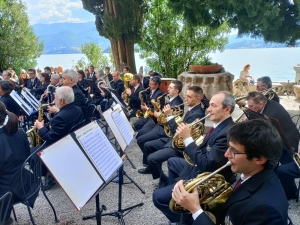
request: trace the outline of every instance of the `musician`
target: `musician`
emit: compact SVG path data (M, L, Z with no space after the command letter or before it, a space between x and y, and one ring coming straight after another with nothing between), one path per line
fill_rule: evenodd
M159 96L163 95L163 93L160 88L161 80L159 77L154 77L150 80L149 85L150 91L145 94L147 95L144 95L144 100L146 104L141 106L142 111L146 112L145 111L150 108L153 112L154 107L152 103L151 102L152 99L156 100ZM134 129L137 131L143 128L149 127L148 128L149 130L153 128L155 124L153 122L150 118L139 118L134 124ZM160 99L160 102L161 110L165 104L165 99L163 98Z
M126 117L129 119L136 116L136 114L137 110L141 110L141 102L139 96L140 91L144 90L144 89L140 82L140 76L138 75L134 75L132 80L130 82L131 89L129 88L126 89L126 93L129 97L130 100L129 105L129 106L132 111L129 116Z
M1 80L0 83L0 101L4 103L8 111L12 112L13 113L18 116L20 115L20 107L14 100L10 95L10 94L14 89L14 88L13 84L9 81L5 80Z
M296 152L298 148L298 141L300 137L299 131L288 113L283 106L276 102L271 100L267 100L263 94L256 92L250 92L246 99L248 102L248 108L256 112L264 114L273 118L277 120L281 126L289 142ZM292 161L292 156L285 145L283 150L281 159L280 160L281 164L287 163Z
M77 85L78 80L78 76L76 71L72 69L67 69L63 71L62 80L62 85L65 86L71 87L73 90L75 98L74 99L74 105L80 107L83 111L84 114L85 112L85 108L86 102L85 98L83 94ZM49 106L48 108L48 112L51 113L57 113L59 110L60 109L54 106Z
M27 82L26 88L30 90L35 89L40 86L40 81L36 76L36 70L31 68L29 69L28 70L28 74L30 79Z
M167 176L163 173L162 168L162 163L172 157L182 157L182 153L177 150L173 148L172 142L172 138L159 138L161 139L146 142L144 145L144 159L147 159L147 167L138 171L138 172L144 174L151 173L154 180L159 178L158 188L162 188L168 184L168 180ZM200 102L203 97L203 91L201 87L197 86L192 86L188 88L185 99L189 108L185 115L183 119L183 123L191 123L197 119L201 119L205 116L205 112L201 106ZM167 123L174 135L178 125L175 120L175 118L171 115L171 111L168 106L163 108L168 116ZM201 121L204 125L205 120Z
M228 132L229 147L225 153L225 157L232 163L231 167L232 173L241 173L241 180L236 185L232 193L224 204L221 212L221 216L217 218L220 222L227 224L255 224L260 225L270 224L278 225L287 224L288 214L288 203L285 198L283 190L273 170L279 160L281 152L281 139L277 131L269 122L259 119L241 123L239 123L232 127ZM172 195L175 201L191 212L194 220L193 225L198 225L203 224L210 225L214 224L201 208L199 201L198 191L195 188L192 193L185 192L182 181L179 181L175 186Z
M13 222L10 216L11 211L14 203L24 201L25 197L23 193L23 187L21 181L21 175L20 171L23 164L26 159L30 154L30 149L28 140L27 136L23 130L18 128L18 118L12 113L6 110L5 105L0 101L0 156L0 196L2 196L8 191L12 192L12 200L8 206L8 210L7 217L3 219L3 215L0 215L1 220L4 219L3 224L9 224ZM33 174L26 170L22 172L25 192L29 187L28 183L26 183L26 180L33 179ZM29 199L29 204L32 208L38 194L38 192ZM4 208L6 207L8 203L4 203ZM1 210L0 213L4 213L5 210Z
M56 87L60 86L59 85L60 76L57 74L52 74L50 80L50 85L52 85ZM48 102L48 90L47 92L48 85L47 87L42 96L41 95L42 103L44 104ZM52 92L51 95L53 95L52 97L52 101L54 99L54 95ZM49 103L51 103L50 101Z
M124 89L124 80L123 82L120 78L120 74L119 71L115 71L112 75L113 80L110 83L111 88L113 89L121 96L124 91L125 87Z
M105 67L105 75L107 75L108 81L111 82L113 80L112 75L110 72L110 67Z
M170 103L165 105L163 110L164 114L170 118L172 115L172 111L171 107L176 107L174 106L180 105L181 110L184 111L184 106L182 105L183 101L179 95L182 89L182 82L177 80L173 80L170 84L168 88L168 94L170 98ZM143 153L144 151L144 144L147 142L155 140L162 138L168 138L164 130L164 126L163 126L158 123L150 130L146 130L148 129L142 128L138 133L137 138L137 142ZM148 154L143 154L143 164L147 165L147 158ZM157 118L162 112L161 111L157 112L155 110L154 114Z
M149 77L144 77L142 73L138 73L139 77L140 75L141 84L144 88L145 89L149 87L149 81L150 81Z
M227 131L234 123L231 117L231 113L233 112L235 105L235 100L232 94L225 91L218 92L211 98L209 107L207 110L210 114L210 120L214 122L213 126L209 132L206 135L201 145L198 147L191 136L191 130L187 127L185 123L181 123L178 127L176 132L184 139L184 143L186 147L184 151L197 166L190 166L183 158L173 157L168 160L169 178L169 185L165 187L155 190L153 194L153 201L155 206L166 215L171 222L176 222L180 221L180 215L171 212L168 204L171 199L171 192L176 181L180 179L188 180L195 177L200 173L213 171L224 165L228 160L223 156L227 149ZM228 181L231 178L232 174L229 168L227 168L220 172ZM184 216L185 220L190 219L186 216ZM150 166L149 158L151 154L148 158L148 162Z
M96 81L96 79L97 79L95 74L94 67L93 65L90 65L89 70L89 75L88 73L87 79L93 79L91 80Z
M35 89L31 89L30 93L31 92L37 99L40 99L41 95L44 93L47 88L47 87L50 83L50 77L48 73L41 73L40 80L40 85Z
M85 74L83 70L79 70L77 71L78 75L78 80L77 85L80 89L84 95L86 99L87 97L88 99L89 92L88 94L88 89L89 85L86 80Z

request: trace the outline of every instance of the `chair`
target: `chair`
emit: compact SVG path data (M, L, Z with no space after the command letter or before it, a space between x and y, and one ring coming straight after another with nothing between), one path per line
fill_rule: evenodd
M8 215L6 214L11 212L8 212L9 206L10 208L12 198L12 194L11 192L7 192L7 193L2 196L1 195L0 202L0 224L4 224L6 216Z
M96 105L92 104L89 104L87 107L87 120L86 122L88 123L92 121L93 120L97 119L98 118L94 117L94 114L96 110Z
M80 128L85 125L85 121L87 120L83 119L82 121L75 125L70 129L69 133L71 133L76 130Z
M37 149L33 152L31 154L25 161L22 166L20 171L21 175L21 180L23 192L24 199L18 202L17 202L13 204L17 204L21 203L26 205L29 213L30 219L33 225L35 224L32 215L30 208L31 207L33 208L34 201L38 194L41 187L42 191L54 214L55 222L58 222L55 209L43 189L42 178L42 162L37 156L37 152L38 152L43 149L45 143L42 145ZM15 221L17 221L16 214L14 209L13 207L13 212Z

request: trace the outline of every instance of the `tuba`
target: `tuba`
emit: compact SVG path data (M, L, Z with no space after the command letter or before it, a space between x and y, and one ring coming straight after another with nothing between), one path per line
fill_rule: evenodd
M223 176L217 173L232 164L229 160L225 165L213 172L212 173L206 172L200 174L195 178L190 180L184 181L184 187L187 192L191 193L194 188L197 188L198 193L200 202L204 211L212 212L219 211L222 206L226 201L232 192L231 185L227 182ZM178 213L187 213L188 211L184 208L175 202L172 198L169 204L169 207L173 212Z
M143 97L143 93L149 90L151 88L149 87L139 92L139 96L141 103L141 105L145 105L146 104ZM143 117L143 113L144 114L141 110L137 110L136 115L137 118L139 118Z
M197 119L192 122L192 123L186 125L190 128L191 128L191 135L197 146L200 146L204 138L202 136L205 127L201 121L211 115L209 114L206 115L206 116L200 119ZM172 141L172 147L182 152L185 147L183 138L181 137L177 134L175 134Z
M43 139L38 135L37 130L36 128L32 128L26 132L30 139L30 146L32 147L36 147L40 146L43 142ZM47 106L54 105L54 103L50 103L52 104L42 104L38 109L38 121L41 122L43 120L44 112L43 108Z
M120 75L120 79L124 81L124 85L125 89L123 93L122 93L123 95L124 101L128 106L130 102L130 100L128 94L126 93L126 89L130 87L130 83L129 83L133 78L133 74L131 73L121 73Z

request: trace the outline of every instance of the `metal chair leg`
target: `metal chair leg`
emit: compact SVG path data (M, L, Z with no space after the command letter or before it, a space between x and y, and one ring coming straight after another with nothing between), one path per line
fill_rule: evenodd
M54 216L56 224L57 223L59 222L57 218L56 211L49 199L44 190L43 185L42 186L42 191L44 196L52 209Z

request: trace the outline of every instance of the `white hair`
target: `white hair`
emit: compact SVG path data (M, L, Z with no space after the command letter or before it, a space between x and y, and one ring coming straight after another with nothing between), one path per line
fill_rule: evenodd
M104 76L104 73L102 69L101 68L97 68L96 70L95 68L95 73L98 73L99 77L99 78Z
M73 79L75 84L77 84L78 80L78 74L75 70L71 69L67 69L62 72L65 74L67 74L67 77Z
M67 86L64 86L56 88L56 97L59 99L64 99L66 104L69 104L73 102L74 100L74 94L73 89Z
M53 74L52 73L51 78L53 78L57 80L61 79L59 78L61 77L57 74Z

